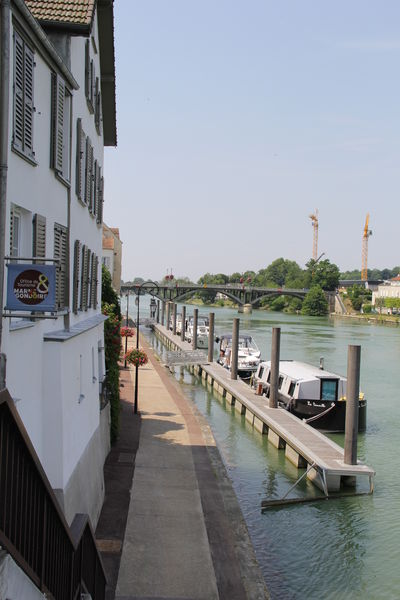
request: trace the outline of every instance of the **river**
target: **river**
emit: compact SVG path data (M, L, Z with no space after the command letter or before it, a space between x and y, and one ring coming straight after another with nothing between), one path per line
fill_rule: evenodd
M396 451L399 447L399 386L400 329L335 318L317 318L255 310L252 315L240 315L240 332L251 332L262 352L263 358L269 358L272 327L281 326L281 359L298 359L318 365L320 357L324 357L325 369L346 374L348 344L361 344L361 387L368 401L367 431L359 436L358 457L376 470L374 495L370 496L349 498L298 505L260 512L261 499L282 497L297 478L299 472L284 458L284 452L276 450L266 439L253 431L245 419L229 406L225 406L206 389L197 378L186 371L176 370L176 377L180 379L186 394L206 417L212 429L241 506L267 586L273 600L349 599L396 600L400 599L400 469L396 462ZM239 315L235 309L215 308L216 334L231 331L233 318ZM291 494L300 496L317 494L314 486L306 480ZM162 352L160 344L151 333L146 332L157 351ZM343 434L331 437L343 446ZM143 313L149 314L144 298ZM209 310L200 308L199 313L208 314Z

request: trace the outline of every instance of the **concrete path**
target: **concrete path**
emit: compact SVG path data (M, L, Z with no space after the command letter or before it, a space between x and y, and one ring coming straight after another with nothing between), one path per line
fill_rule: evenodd
M168 371L162 367L144 342L150 360L147 366L139 368L139 409L141 416L140 440L136 458L132 490L116 592L116 600L190 600L221 600L263 599L268 597L238 504L225 471L209 427L190 401L184 397L178 384Z

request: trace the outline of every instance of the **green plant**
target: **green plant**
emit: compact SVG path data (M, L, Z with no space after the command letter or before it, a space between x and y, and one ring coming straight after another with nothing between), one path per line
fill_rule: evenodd
M126 363L132 364L136 366L142 366L148 363L148 358L147 354L143 351L139 349L133 349L131 350L130 350L125 354L124 359L128 362Z

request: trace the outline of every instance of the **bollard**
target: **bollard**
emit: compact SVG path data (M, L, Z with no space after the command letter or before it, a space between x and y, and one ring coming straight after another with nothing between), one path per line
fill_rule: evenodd
M346 398L345 436L344 451L344 463L353 465L357 463L357 448L358 426L359 396L360 370L360 365L361 347L354 345L348 345L348 352Z
M234 318L233 321L232 342L231 355L230 365L231 377L232 380L237 380L238 372L238 356L239 334L239 326L240 318Z
M182 313L181 332L181 340L184 341L185 341L186 328L186 306L182 306Z
M156 323L159 324L160 322L160 300L157 300L157 306L156 319Z
M197 350L197 336L198 316L198 310L196 307L193 312L193 329L192 342L192 346L193 350Z
M172 312L172 331L175 336L176 334L176 328L177 310L177 304L175 303L173 303Z
M209 326L208 347L208 362L211 363L213 362L214 350L214 325L215 313L211 312L210 314L209 312Z
M161 325L164 326L165 320L165 304L166 304L164 300L162 300L161 311Z
M280 328L273 328L272 331L271 354L271 364L270 387L269 408L278 408L278 393L279 371L280 349Z
M169 332L170 326L170 302L168 301L166 305L166 322L165 326Z

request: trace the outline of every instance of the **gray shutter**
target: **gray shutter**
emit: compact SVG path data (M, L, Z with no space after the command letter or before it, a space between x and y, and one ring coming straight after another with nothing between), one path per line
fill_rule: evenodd
M63 173L64 136L64 119L65 97L65 85L62 79L58 75L54 74L52 76L52 93L53 125L52 148L53 155L52 166L61 173Z
M33 257L45 258L46 254L46 218L39 214L35 214L33 218L33 246L32 251L33 253Z
M97 77L96 76L95 91L95 123L97 131L100 135L100 121L101 109L100 111L101 103L101 98L99 82L99 78Z
M66 304L66 281L67 259L67 228L58 224L54 224L54 258L59 260L59 268L57 269L56 286L56 300L57 308L60 309L64 308Z
M97 219L97 224L101 225L103 221L103 214L104 192L104 178L99 176L98 204Z
M99 260L97 256L95 256L94 279L94 308L97 308L98 304L98 278L99 264Z
M13 257L14 239L14 216L15 210L14 212L14 207L11 207L10 212L10 240L9 255Z
M97 183L98 177L98 163L95 159L94 164L92 179L91 197L90 208L90 212L92 215L96 215L97 203L97 191L98 181Z
M84 133L82 129L81 119L77 119L77 138L76 161L76 193L79 199L79 200L83 201L83 182L84 170L85 166L83 160L84 162L84 151L85 137Z
M94 253L89 250L88 255L88 308L92 308L93 293L92 295L93 283L93 278L92 280L93 272L93 261Z
M90 81L90 45L89 47L90 41L88 40L86 41L85 50L85 95L88 100L89 100Z
M23 40L15 30L14 33L14 120L13 143L15 147L22 151L23 150L24 128L24 95L23 91L24 87L24 47Z
M81 281L81 310L87 310L88 306L88 295L89 273L89 263L90 251L85 244L82 248L82 258Z
M24 43L24 122L24 150L28 155L32 156L34 155L33 148L33 116L34 112L33 97L34 84L33 80L34 68L34 55L32 50Z
M86 150L85 173L85 203L90 207L91 196L92 184L93 158L93 148L91 145L90 137L86 137Z
M80 259L81 245L79 240L76 240L74 244L74 255L73 278L73 311L76 315L78 312L79 289L80 277Z

